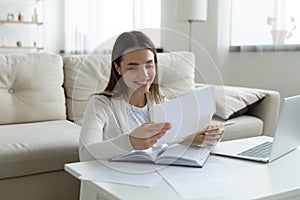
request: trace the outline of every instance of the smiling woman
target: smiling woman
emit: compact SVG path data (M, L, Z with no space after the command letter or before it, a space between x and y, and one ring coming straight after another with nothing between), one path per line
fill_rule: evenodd
M110 70L110 77L107 86L103 91L91 96L85 109L80 138L80 158L82 161L98 159L99 160L109 160L135 150L148 150L152 148L161 148L168 144L158 144L157 141L166 134L167 131L171 129L171 123L164 121L160 121L160 123L152 122L150 119L149 109L156 104L162 103L166 100L159 91L157 63L157 56L154 44L147 35L139 31L123 32L116 40L112 50ZM191 144L194 138L198 136L200 144L206 140L217 142L225 130L219 130L220 127L214 130L216 133L213 137L209 134L205 134L206 130L201 130L196 129L191 137L187 138L187 144Z
M120 75L123 76L124 81L128 88L127 94L129 98L129 103L138 107L144 106L146 102L144 94L149 91L151 85L156 75L156 70L154 66L154 53L147 49L139 49L129 52L124 55L120 65L115 64L114 66ZM139 101L140 97L143 99Z

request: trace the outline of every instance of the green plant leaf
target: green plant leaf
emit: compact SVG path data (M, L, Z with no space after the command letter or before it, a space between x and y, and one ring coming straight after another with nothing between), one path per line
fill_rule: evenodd
M295 22L295 18L294 17L290 17L290 22Z
M267 19L267 23L268 25L272 25L276 20L275 18L268 16Z

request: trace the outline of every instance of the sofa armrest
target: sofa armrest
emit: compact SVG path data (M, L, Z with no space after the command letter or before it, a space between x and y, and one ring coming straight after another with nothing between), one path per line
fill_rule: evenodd
M277 125L278 117L279 117L280 105L280 93L276 91L260 89L254 89L262 92L266 95L264 99L261 101L254 107L250 110L249 109L249 114L255 116L259 118L263 121L263 135L271 136L273 137L275 133Z
M227 87L228 88L234 88L246 90L248 89L254 91L260 92L266 95L265 96L265 97L248 111L247 114L250 115L254 116L262 120L263 122L263 129L262 131L263 135L274 136L274 134L276 130L280 107L280 96L279 92L271 90L262 89L256 88L252 88L233 86L223 86L225 91ZM197 83L195 88L205 86L205 84Z

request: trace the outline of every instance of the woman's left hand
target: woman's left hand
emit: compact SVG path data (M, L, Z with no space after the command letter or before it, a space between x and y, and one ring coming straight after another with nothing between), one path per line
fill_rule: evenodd
M188 142L189 140L190 139L185 140L185 143L189 143L195 145L205 145L212 146L214 145L221 140L223 134L225 129L224 130L224 126L222 124L220 125L212 125L208 126L205 130L200 132L195 135L192 142Z
M198 133L203 139L203 144L207 144L214 145L221 140L223 134L225 130L223 125L210 125L202 132Z

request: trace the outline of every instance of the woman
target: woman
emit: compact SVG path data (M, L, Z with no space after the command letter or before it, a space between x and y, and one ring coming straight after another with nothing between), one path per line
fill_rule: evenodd
M167 131L171 129L171 124L167 122L163 123L154 123L150 122L148 110L153 104L161 103L165 100L159 91L159 87L157 83L157 57L154 45L150 39L144 34L138 31L125 32L118 37L114 45L112 53L111 72L110 78L108 84L103 92L92 96L85 110L80 139L80 160L103 159L109 159L126 153L133 150L141 150L151 148ZM211 136L205 132L199 134L201 141L206 140L218 141L224 131L214 130L215 133Z

